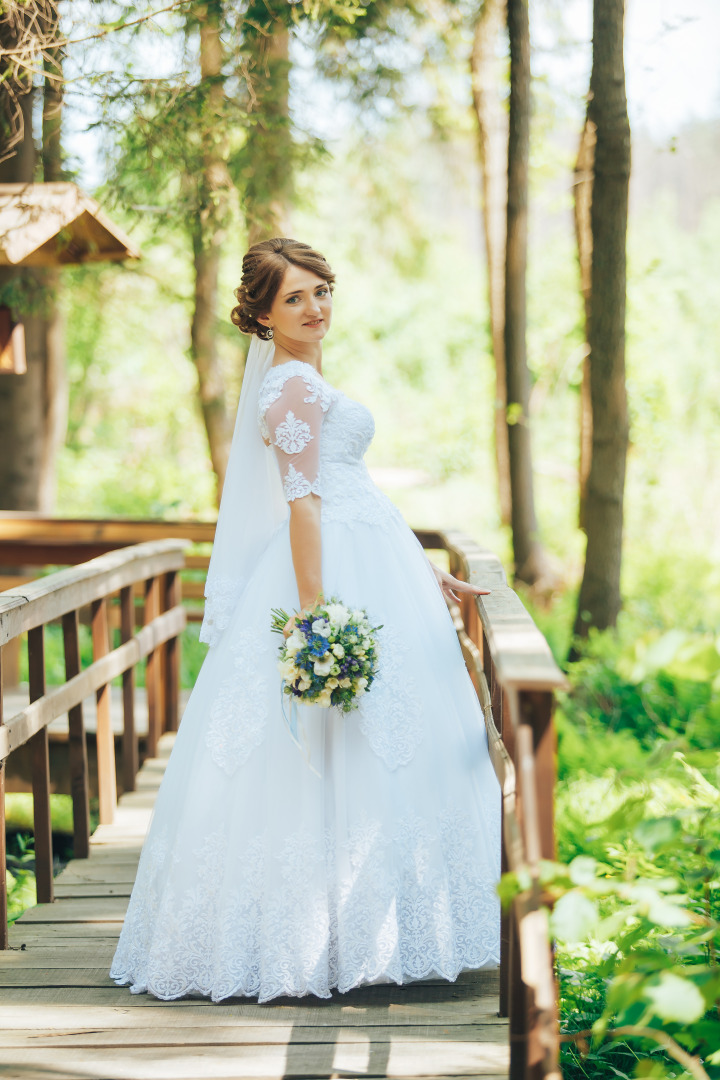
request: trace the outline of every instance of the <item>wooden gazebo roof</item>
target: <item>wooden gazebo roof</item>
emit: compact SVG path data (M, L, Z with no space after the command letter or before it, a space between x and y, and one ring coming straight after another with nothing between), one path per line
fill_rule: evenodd
M66 182L0 184L0 266L57 266L96 261L116 261L140 257L140 252L121 229L108 218L97 202L72 183Z

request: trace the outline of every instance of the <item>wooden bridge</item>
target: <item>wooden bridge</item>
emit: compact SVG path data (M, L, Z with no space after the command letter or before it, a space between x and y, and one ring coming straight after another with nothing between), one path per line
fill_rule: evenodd
M114 986L107 975L131 888L142 842L179 718L179 638L188 617L198 618L202 581L180 582L187 564L197 580L208 556L186 553L187 543L211 541L214 526L193 523L49 522L30 516L0 515L0 566L79 564L33 581L26 575L0 595L0 671L16 676L17 643L27 634L29 703L14 716L4 716L0 700L0 814L6 762L23 745L31 754L38 902L6 932L6 894L0 889L0 1077L200 1080L205 1077L509 1077L513 1080L559 1079L556 992L546 914L540 902L538 860L553 857L552 793L554 780L553 693L564 681L541 634L506 581L499 560L457 533L417 532L425 548L445 551L452 573L493 589L489 597L466 598L452 612L465 658L483 706L493 763L503 791L503 867L524 873L529 886L503 918L500 971L463 974L455 984L434 980L410 985L365 987L330 999L277 999L263 1006L243 998L216 1004L195 998L167 1003ZM75 858L53 878L48 725L67 714ZM82 701L95 695L99 827L90 835L90 776ZM66 681L50 688L45 681L44 626L62 622ZM144 760L138 772L135 666L146 660L147 735ZM110 683L122 678L122 769L117 776ZM93 662L80 668L79 619L92 625ZM0 873L5 883L5 822L0 820Z

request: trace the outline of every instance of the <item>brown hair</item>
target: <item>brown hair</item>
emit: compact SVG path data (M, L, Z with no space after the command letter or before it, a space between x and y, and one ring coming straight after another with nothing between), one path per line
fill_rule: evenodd
M243 259L241 285L234 291L239 304L231 310L231 321L245 334L257 334L263 341L268 338L269 328L258 322L258 318L268 315L289 264L295 265L312 272L326 281L332 291L335 278L334 274L324 257L308 245L291 239L275 238L256 244L249 249Z

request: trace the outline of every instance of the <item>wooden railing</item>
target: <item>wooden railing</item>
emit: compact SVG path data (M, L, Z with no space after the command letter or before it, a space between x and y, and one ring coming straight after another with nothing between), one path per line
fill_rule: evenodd
M124 787L132 791L138 766L138 751L134 719L134 667L145 657L149 731L148 752L153 754L161 731L177 729L179 697L179 638L187 619L180 601L178 574L184 563L185 540L163 539L106 554L82 565L64 570L0 594L0 948L8 948L4 795L5 762L12 752L27 743L31 751L37 900L46 903L53 901L53 871L48 724L56 718L68 714L75 858L88 856L90 829L88 766L82 701L96 693L99 817L101 824L112 822L116 804L115 746L110 713L110 683L122 676ZM2 675L4 651L27 632L30 705L8 720L3 717ZM44 627L55 621L62 621L66 682L51 688L46 687ZM79 610L90 605L94 662L81 671L79 640ZM120 645L112 648L108 615L110 600L118 595L120 610ZM143 626L136 633L133 586L144 583Z
M483 707L491 757L501 788L503 813L502 869L522 874L532 885L515 900L511 911L503 915L501 931L500 1014L510 1018L510 1080L538 1080L542 1077L559 1078L557 995L545 906L540 902L539 861L554 858L553 797L555 775L553 713L554 692L566 681L552 658L548 645L515 592L509 587L500 561L461 533L415 530L424 548L445 551L453 575L491 589L490 596L468 597L451 609L465 659ZM199 544L213 540L215 523L51 520L32 515L0 514L0 567L76 562L89 555L143 541L142 548L154 547L149 541L174 535ZM183 595L195 604L202 596L203 581L183 582ZM199 572L207 568L208 554L188 555L184 564ZM201 608L194 608L189 617L201 618Z
M511 911L503 915L501 931L500 1014L510 1018L510 1080L539 1080L544 1076L559 1079L558 1003L546 907L540 901L539 860L555 858L553 800L555 776L555 740L552 720L554 692L566 683L546 642L515 592L508 585L499 559L459 532L424 534L423 545L448 552L450 570L456 577L491 589L490 596L465 596L453 612L463 653L483 706L492 762L502 790L503 819L501 865L503 871L511 870L525 876L532 886L515 899Z

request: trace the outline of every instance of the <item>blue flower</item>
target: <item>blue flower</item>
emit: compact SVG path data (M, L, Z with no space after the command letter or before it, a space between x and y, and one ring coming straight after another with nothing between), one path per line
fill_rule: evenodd
M311 654L317 657L321 657L328 651L329 645L329 641L326 637L319 635L311 635L309 641L309 650Z

